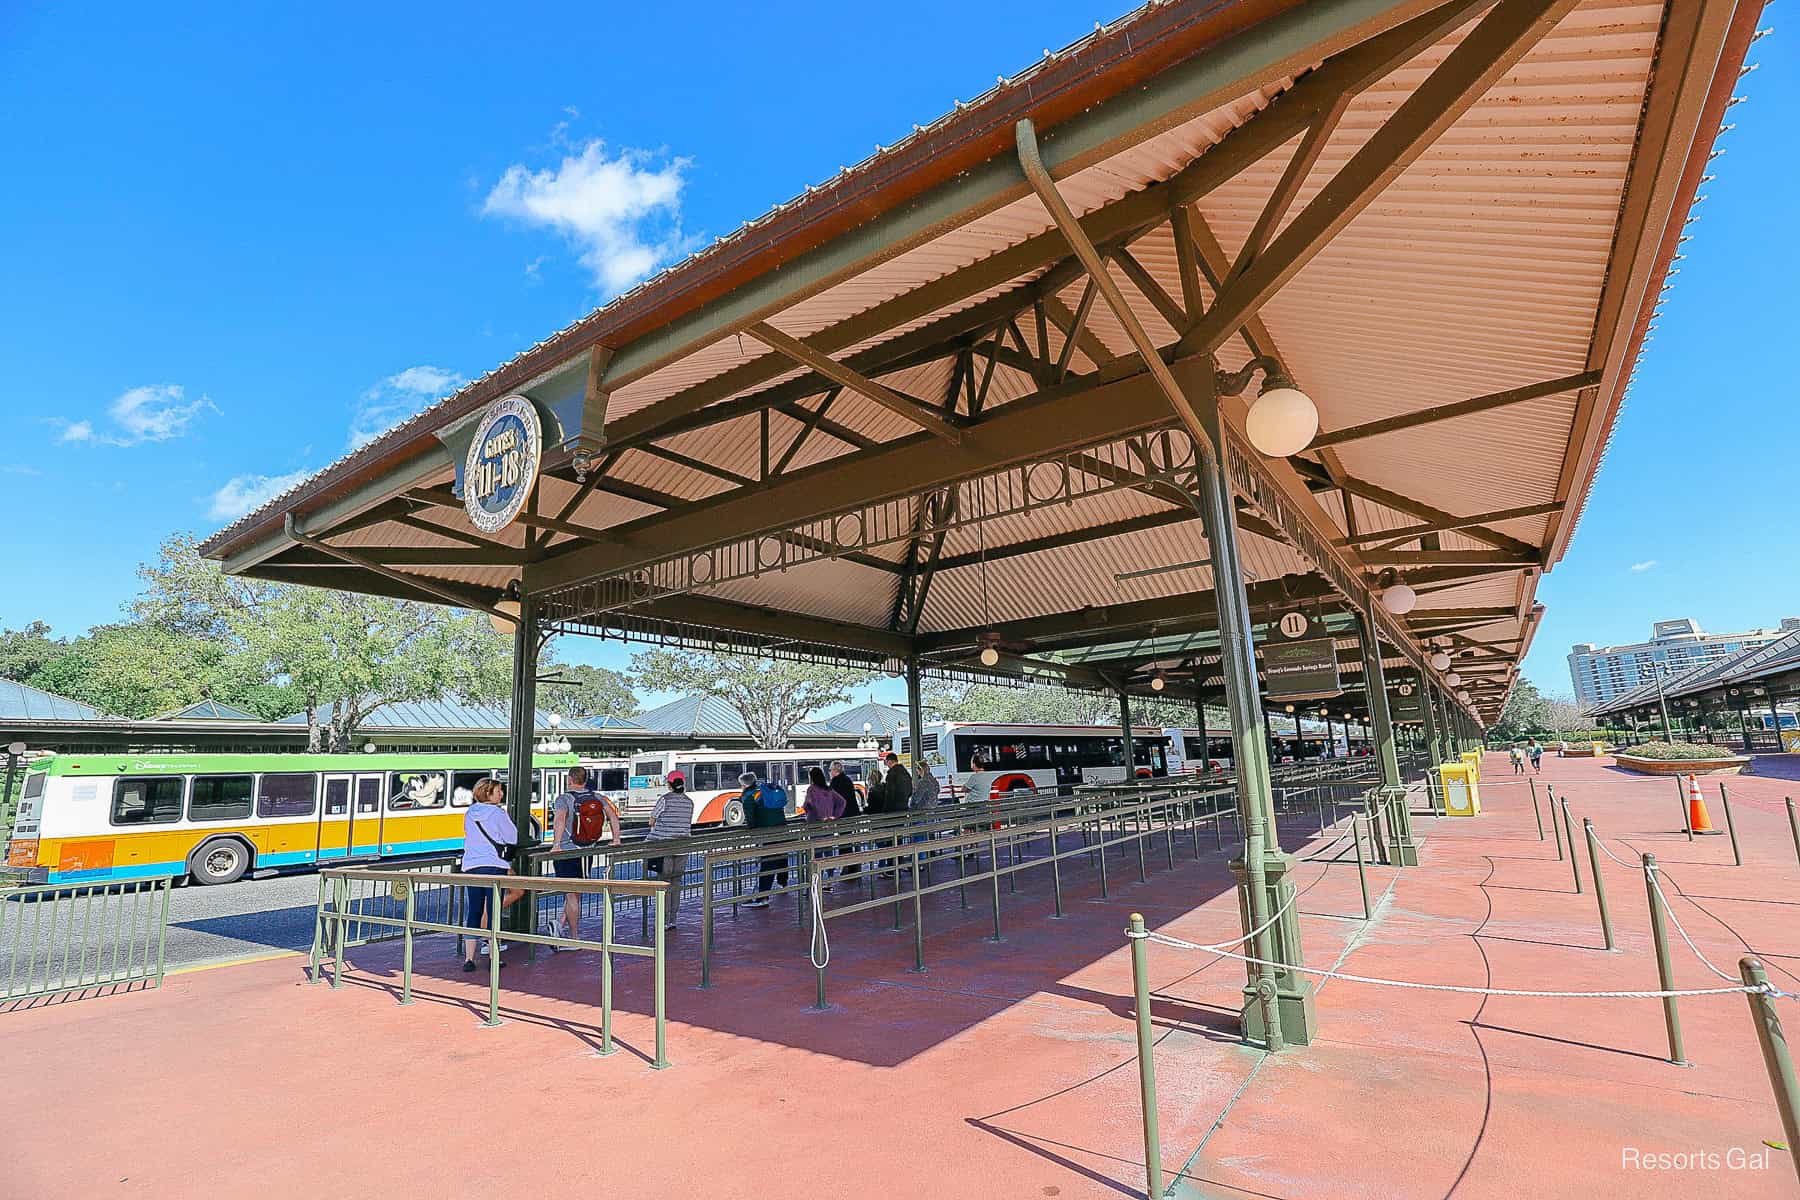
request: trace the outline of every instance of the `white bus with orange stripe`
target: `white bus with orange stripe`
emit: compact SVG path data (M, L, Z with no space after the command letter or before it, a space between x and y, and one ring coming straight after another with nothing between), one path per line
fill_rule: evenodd
M955 799L993 797L1030 790L1071 792L1076 785L1118 783L1127 779L1122 730L1095 726L943 722L926 724L921 741L922 755ZM1133 732L1135 778L1165 777L1168 773L1169 737L1163 729L1139 726ZM908 732L896 733L897 752L904 758L916 761Z

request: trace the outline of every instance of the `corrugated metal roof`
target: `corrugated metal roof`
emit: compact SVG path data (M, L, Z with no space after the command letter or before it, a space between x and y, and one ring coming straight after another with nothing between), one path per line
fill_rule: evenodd
M909 715L905 709L876 702L870 702L824 717L820 723L830 729L861 737L867 724L870 734L879 737L890 737L898 730L907 728Z
M39 721L81 721L101 719L103 714L91 706L53 694L17 681L0 679L0 719Z
M177 710L161 715L153 719L160 721L203 720L216 720L240 722L258 722L262 719L254 715L207 698Z
M451 698L434 700L401 702L379 705L368 714L358 727L361 732L383 732L399 730L507 730L510 724L508 710L504 705L478 705ZM536 712L535 726L540 732L551 729L551 711L539 708ZM277 724L305 726L307 719L303 711L281 718ZM328 720L333 706L327 705L318 712L320 722Z
M679 698L635 716L637 727L649 731L682 736L717 736L750 737L746 722L737 708L724 698L708 694L697 694ZM793 734L811 737L829 737L843 732L822 722L804 721L794 727Z

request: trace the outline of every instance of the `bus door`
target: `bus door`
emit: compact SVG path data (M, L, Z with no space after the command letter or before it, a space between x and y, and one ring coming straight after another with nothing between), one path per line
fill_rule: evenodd
M382 834L384 777L380 774L358 774L355 780L351 833L352 853L359 856L379 856L382 848Z
M352 805L353 776L349 774L326 774L323 779L323 794L320 809L317 846L317 860L321 862L348 857L349 852L351 829L353 820Z

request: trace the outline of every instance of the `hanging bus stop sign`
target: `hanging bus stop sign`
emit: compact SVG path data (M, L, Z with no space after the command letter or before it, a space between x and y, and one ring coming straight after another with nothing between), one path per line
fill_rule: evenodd
M1412 680L1399 680L1391 687L1389 696L1390 716L1393 721L1402 722L1422 722L1424 716L1422 691L1418 683Z
M1263 648L1267 698L1283 700L1305 700L1338 695L1342 692L1335 642L1321 622L1307 613L1296 610L1283 614L1273 627Z
M527 503L536 484L541 457L542 433L538 413L529 398L514 394L491 403L478 424L464 463L462 500L471 523L481 532L493 534L512 524Z

